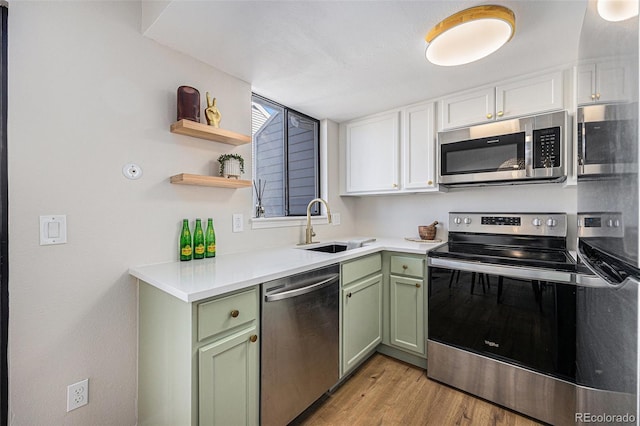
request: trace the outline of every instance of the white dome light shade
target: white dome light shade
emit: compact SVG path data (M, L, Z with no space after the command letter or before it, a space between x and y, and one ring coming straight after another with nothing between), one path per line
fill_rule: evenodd
M622 21L638 15L639 9L639 4L638 0L597 0L597 10L599 15L604 19L608 21L615 22Z
M515 32L515 17L512 11L500 6L478 6L457 13L447 18L434 27L425 38L428 43L426 51L426 56L429 61L437 65L448 66L462 65L484 58L497 50L512 38Z

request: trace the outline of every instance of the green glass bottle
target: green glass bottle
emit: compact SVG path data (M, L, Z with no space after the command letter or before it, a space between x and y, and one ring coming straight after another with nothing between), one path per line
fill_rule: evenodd
M192 259L192 239L188 221L187 219L184 219L180 239L180 261L188 261Z
M214 227L212 218L208 218L207 228L205 238L206 236L206 257L208 258L216 256L216 240Z
M194 245L194 250L193 259L203 259L205 256L205 241L204 234L201 223L201 219L196 219L196 223L194 233L194 240L193 247Z

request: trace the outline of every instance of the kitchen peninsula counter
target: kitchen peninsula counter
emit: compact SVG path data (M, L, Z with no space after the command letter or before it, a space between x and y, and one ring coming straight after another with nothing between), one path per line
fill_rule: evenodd
M338 253L325 253L302 249L306 246L290 246L264 249L240 253L220 255L214 258L182 262L178 261L138 266L129 269L129 274L185 302L194 302L252 286L268 281L329 265L342 262L381 251L391 251L415 254L425 254L443 243L428 243L408 241L400 238L381 238L360 248L352 249ZM331 241L331 243L344 243L363 238L351 238ZM324 245L330 242L321 242L313 245Z

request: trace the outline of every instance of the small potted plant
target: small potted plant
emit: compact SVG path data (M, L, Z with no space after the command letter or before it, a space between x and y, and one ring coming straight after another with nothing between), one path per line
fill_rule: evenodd
M220 163L220 167L219 172L220 176L227 178L233 178L238 179L243 172L244 174L244 160L242 156L238 154L233 153L231 154L223 154L218 157L218 162Z

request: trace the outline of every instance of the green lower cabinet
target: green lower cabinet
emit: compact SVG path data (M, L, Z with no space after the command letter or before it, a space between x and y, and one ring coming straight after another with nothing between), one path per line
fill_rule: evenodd
M259 287L256 286L226 295L192 303L185 302L140 280L139 282L138 407L138 425L143 426L196 426L259 425L259 419L259 303Z
M343 349L342 366L343 375L358 364L382 341L382 273L357 281L341 289L343 308L343 322L342 345Z
M256 329L253 327L216 341L199 349L199 425L258 425L259 375L259 346Z
M414 352L420 355L425 355L424 304L424 282L422 279L407 277L403 277L391 275L390 280L390 343L395 346Z

